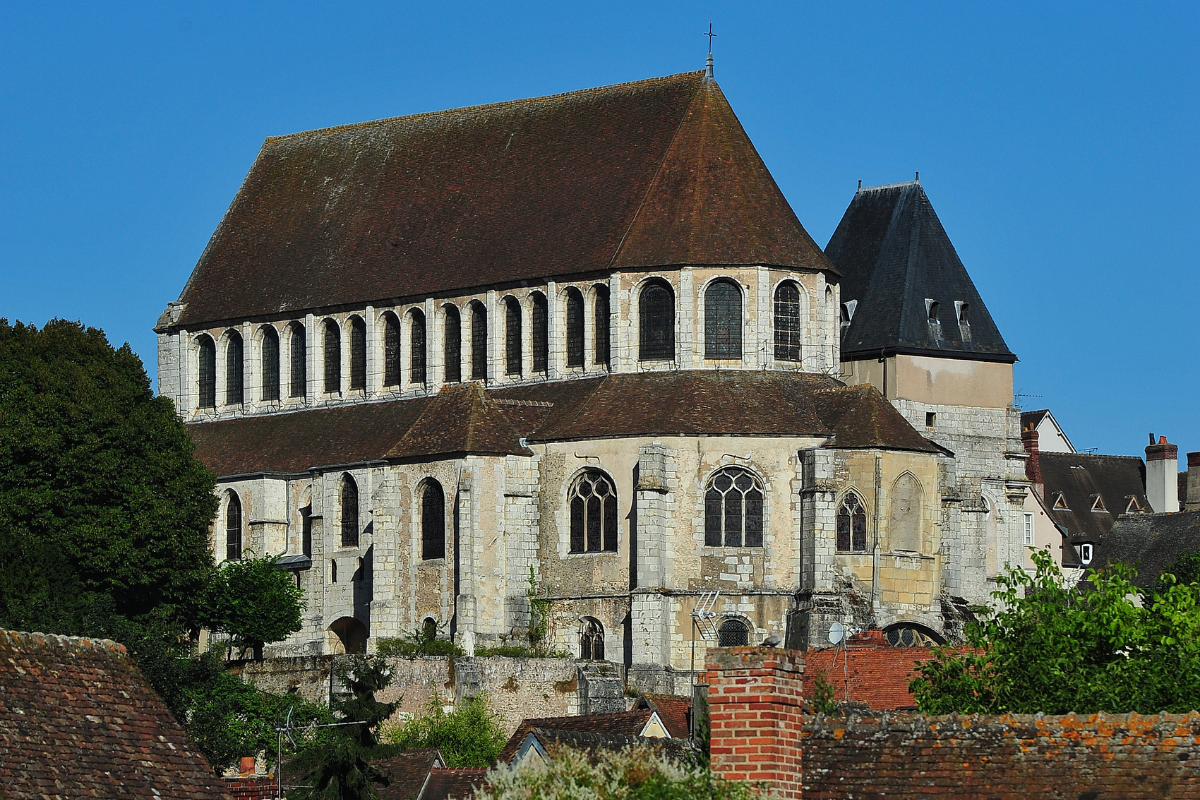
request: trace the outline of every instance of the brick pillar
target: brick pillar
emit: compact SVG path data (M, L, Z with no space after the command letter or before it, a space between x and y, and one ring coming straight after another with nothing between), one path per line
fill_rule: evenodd
M706 676L709 689L711 769L727 779L764 783L781 798L802 798L801 749L803 651L769 647L735 647L710 650Z

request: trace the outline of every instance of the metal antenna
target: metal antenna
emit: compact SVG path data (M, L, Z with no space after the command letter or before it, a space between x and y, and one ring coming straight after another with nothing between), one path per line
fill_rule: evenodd
M708 80L714 80L714 67L712 51L712 38L716 36L712 31L712 24L710 21L708 33L703 34L709 37L708 50L706 65L705 78Z

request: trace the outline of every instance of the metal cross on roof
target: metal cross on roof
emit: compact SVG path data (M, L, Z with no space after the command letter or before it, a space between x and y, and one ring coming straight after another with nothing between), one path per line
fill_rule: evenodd
M718 35L712 32L712 24L710 21L709 30L705 35L709 37L709 48L708 46L709 53L711 56L712 48L712 38Z

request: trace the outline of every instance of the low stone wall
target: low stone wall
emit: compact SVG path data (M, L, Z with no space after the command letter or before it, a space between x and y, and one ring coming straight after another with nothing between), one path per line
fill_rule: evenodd
M256 662L236 662L229 666L229 672L239 675L245 681L264 691L276 694L284 694L294 691L305 700L316 703L328 703L330 689L330 678L334 655L271 658Z
M1136 714L1075 716L1011 715L992 717L928 717L919 714L885 713L859 718L808 718L800 732L804 800L843 798L951 798L984 797L1000 800L1028 800L1035 797L1092 800L1111 798L1200 798L1200 713L1183 715L1140 716Z
M578 663L568 659L533 659L490 657L456 660L456 667L460 700L486 691L492 709L499 714L506 732L511 735L523 718L531 718L580 714Z

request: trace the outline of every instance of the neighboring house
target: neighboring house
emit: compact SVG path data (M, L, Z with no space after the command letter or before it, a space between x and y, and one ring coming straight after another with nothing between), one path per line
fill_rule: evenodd
M555 746L564 746L588 752L594 760L606 752L636 745L648 746L675 759L691 760L693 756L686 719L686 708L691 705L687 698L651 694L638 699L639 708L624 712L523 720L511 736L498 757L497 764L514 765L529 759L545 760ZM666 710L670 723L665 722L652 705Z
M1021 426L1022 431L1033 429L1038 435L1038 445L1040 452L1073 453L1077 452L1067 436L1051 412L1047 409L1029 411L1023 411L1020 416Z
M373 762L374 766L385 772L389 778L389 786L376 786L380 800L461 800L472 796L476 788L487 788L487 768L447 768L439 750L435 748L425 748L406 751L395 756Z
M371 651L376 640L438 625L469 653L529 629L530 586L553 600L547 645L588 659L623 664L630 685L688 692L692 678L691 611L702 592L719 590L720 644L745 644L778 633L802 648L835 621L943 636L957 628L965 604L987 600L990 578L1022 552L1014 533L1027 484L1021 474L1009 351L918 183L860 190L825 252L805 232L710 72L696 72L560 95L355 124L268 139L178 298L158 320L159 385L188 425L199 458L217 473L220 505L212 540L218 558L238 559L245 550L284 556L308 604L302 630L268 651L276 655Z
M216 775L154 690L149 687L124 646L113 641L0 630L0 796L9 800L70 800L87 797L156 797L195 800L230 800L223 781Z

